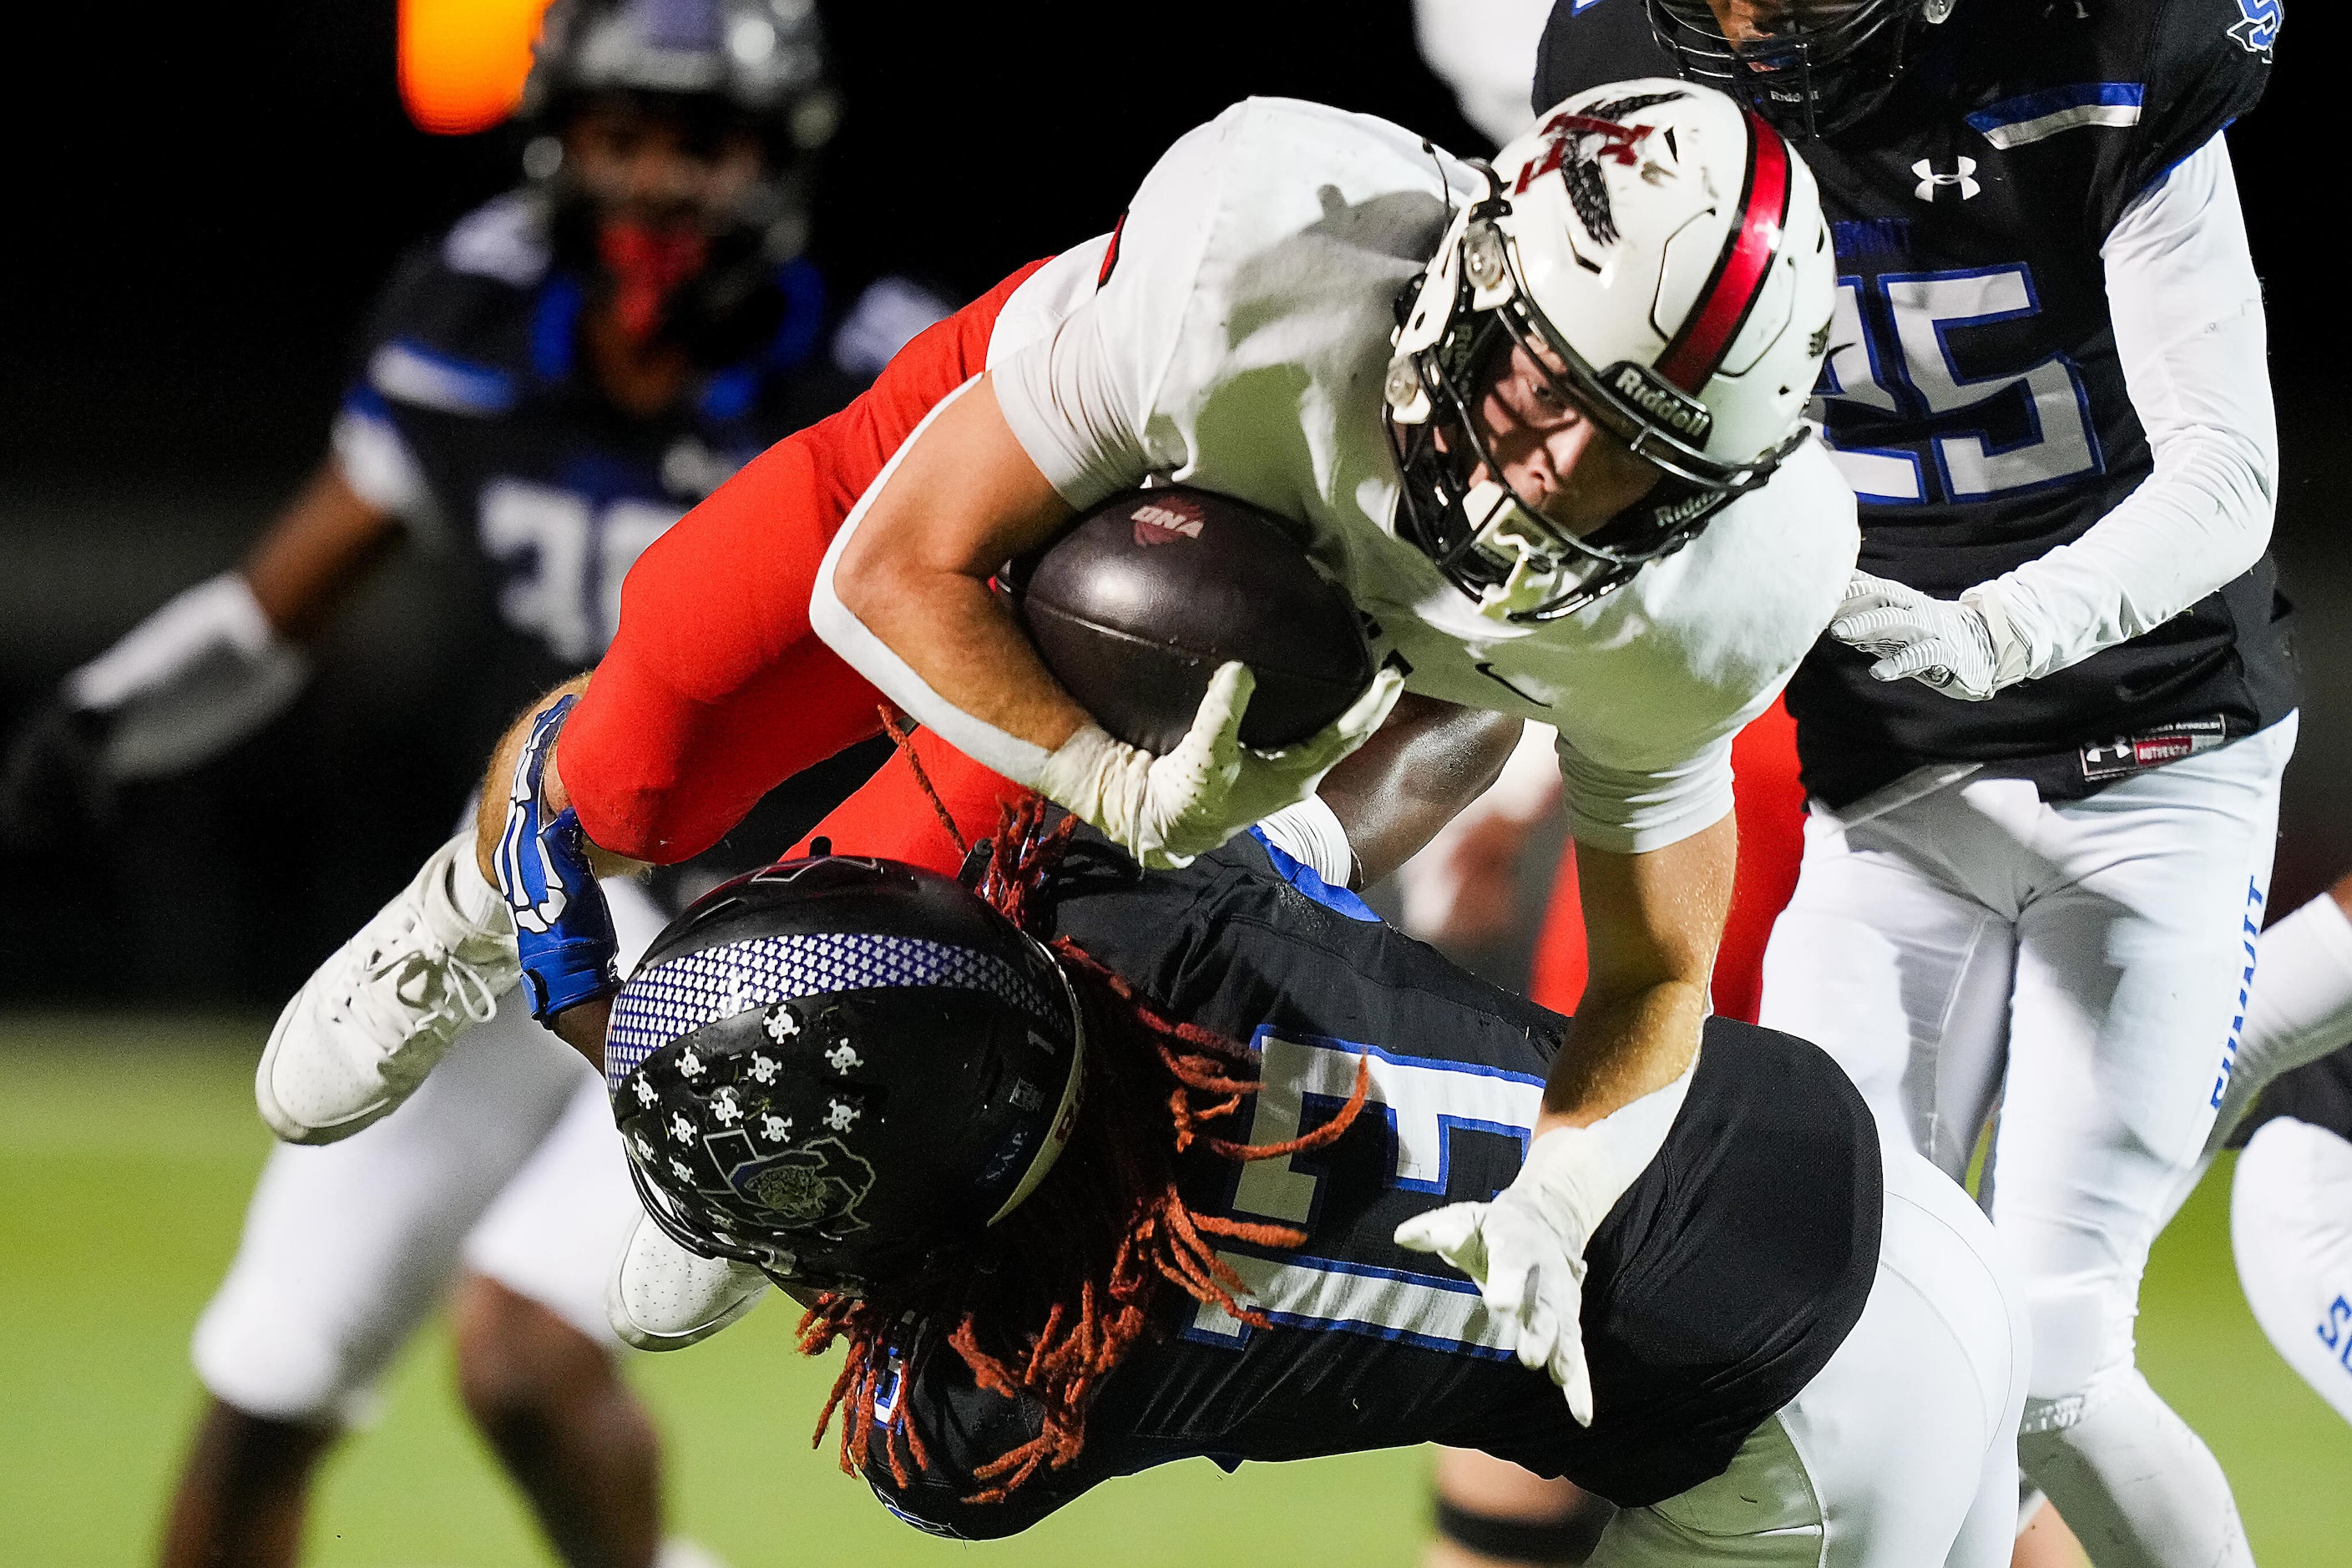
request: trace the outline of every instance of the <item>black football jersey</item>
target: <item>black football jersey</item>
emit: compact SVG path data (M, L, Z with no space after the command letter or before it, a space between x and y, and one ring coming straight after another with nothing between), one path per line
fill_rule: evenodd
M2230 1146L2242 1148L2259 1128L2273 1120L2284 1118L2305 1121L2352 1141L2352 1047L2347 1047L2281 1075L2263 1090L2254 1110L2231 1135Z
M486 720L500 726L524 700L596 661L616 630L621 581L641 551L767 445L844 405L864 383L835 363L824 280L806 260L786 263L775 279L788 307L774 339L742 363L703 377L679 408L649 420L621 414L593 390L576 336L584 298L583 281L551 258L544 202L527 190L496 199L402 261L378 306L337 431L338 452L362 491L404 490L400 505L432 522L504 630L498 650L478 673Z
M1596 1425L1580 1428L1549 1377L1519 1366L1470 1279L1392 1242L1400 1222L1445 1203L1490 1198L1517 1174L1566 1020L1474 978L1256 838L1245 836L1181 871L1141 876L1118 853L1084 838L1055 890L1057 927L1177 1016L1254 1044L1263 1077L1233 1136L1265 1144L1313 1130L1339 1110L1368 1060L1370 1102L1345 1135L1318 1152L1240 1164L1197 1149L1181 1176L1195 1210L1299 1227L1307 1238L1297 1250L1220 1246L1275 1326L1259 1331L1171 1290L1163 1294L1160 1330L1108 1376L1092 1407L1085 1449L1067 1469L1041 1471L1003 1503L968 1504L972 1468L1037 1433L1034 1410L977 1386L959 1355L918 1345L899 1386L933 1466L900 1489L875 1447L867 1479L893 1511L928 1530L975 1539L1013 1533L1104 1479L1182 1458L1273 1461L1430 1441L1480 1448L1631 1506L1657 1501L1721 1472L1748 1433L1811 1380L1858 1320L1875 1274L1883 1194L1879 1149L1862 1099L1825 1054L1797 1039L1724 1019L1710 1022L1692 1089L1661 1152L1591 1239L1581 1324L1596 1396Z
M2279 0L1962 0L1884 106L1845 132L1797 143L1817 177L1840 268L1831 351L1815 408L1829 444L1862 503L1861 569L1948 598L2081 536L2151 474L2151 451L2126 389L2106 303L2100 247L2127 205L2261 98L2280 20ZM1823 637L1788 689L1808 791L1842 805L1927 762L1979 761L1991 772L2036 779L2046 798L2077 797L2134 770L2108 757L2118 739L2180 724L2171 742L2125 749L2131 763L2181 755L2209 736L2241 736L2283 717L2295 700L2274 568L2268 556L2244 575L2143 637L1981 702L1958 701L1915 681L1873 681L1869 657ZM1673 56L1653 37L1643 0L1559 0L1541 43L1533 100L1541 108L1590 86L1627 78L1676 74Z

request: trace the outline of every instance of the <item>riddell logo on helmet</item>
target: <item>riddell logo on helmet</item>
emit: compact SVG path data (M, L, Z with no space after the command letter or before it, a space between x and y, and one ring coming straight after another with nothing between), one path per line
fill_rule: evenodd
M1608 381L1612 389L1633 405L1693 444L1703 447L1711 433L1712 413L1678 391L1658 382L1652 372L1632 362L1622 362L1609 373Z
M1171 544L1181 539L1199 539L1203 530L1203 517L1197 504L1182 497L1171 497L1164 500L1143 502L1131 512L1134 540L1139 545L1150 546Z

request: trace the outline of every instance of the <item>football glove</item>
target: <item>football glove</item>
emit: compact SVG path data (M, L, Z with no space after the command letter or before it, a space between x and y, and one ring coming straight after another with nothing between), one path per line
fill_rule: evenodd
M504 829L493 861L496 879L513 917L523 979L530 992L534 1017L544 1024L559 1013L618 990L617 943L608 908L587 858L585 835L572 809L548 817L541 794L545 764L576 696L568 695L541 712L516 763Z
M1422 1214L1398 1226L1393 1240L1405 1249L1435 1254L1476 1282L1487 1309L1508 1328L1517 1358L1528 1369L1546 1373L1562 1391L1573 1419L1589 1427L1594 1416L1594 1397L1580 1327L1586 1247L1613 1206L1655 1156L1681 1108L1696 1067L1696 1057L1677 1080L1585 1127L1558 1127L1534 1139L1519 1173L1492 1202L1454 1204Z
M79 852L93 835L113 821L116 802L114 782L102 764L108 725L105 715L58 701L41 708L9 738L4 762L0 762L0 851L30 860L47 861Z
M1365 742L1385 720L1402 689L1403 677L1384 668L1346 711L1314 737L1276 752L1260 752L1240 744L1239 731L1255 681L1246 666L1230 661L1217 669L1185 738L1163 757L1117 740L1092 722L1083 726L1046 759L1036 785L1040 793L1091 824L1151 869L1180 868L1263 818L1311 795L1325 773Z
M2023 677L2026 654L1990 584L1979 584L1955 601L1937 598L1897 582L1855 572L1829 628L1832 637L1876 658L1869 673L1880 682L1911 678L1958 700L1984 700Z

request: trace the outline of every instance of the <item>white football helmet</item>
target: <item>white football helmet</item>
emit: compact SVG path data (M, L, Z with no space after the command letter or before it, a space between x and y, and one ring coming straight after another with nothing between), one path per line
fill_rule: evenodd
M1563 101L1485 166L1486 195L1456 213L1403 315L1385 386L1389 433L1404 481L1396 528L1492 617L1514 622L1550 620L1588 605L1689 541L1729 500L1759 487L1807 435L1801 418L1827 347L1836 268L1813 177L1779 132L1721 92L1679 81L1651 79L1595 88ZM1540 515L1506 485L1472 411L1489 357L1518 344L1565 365L1554 384L1663 474L1649 496L1598 531L1580 538Z

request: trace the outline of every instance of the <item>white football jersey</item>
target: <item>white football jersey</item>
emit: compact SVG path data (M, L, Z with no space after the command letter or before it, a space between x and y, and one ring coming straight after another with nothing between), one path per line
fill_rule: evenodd
M1583 612L1541 626L1491 621L1393 529L1401 486L1383 426L1381 393L1399 294L1435 249L1453 202L1469 199L1478 184L1465 165L1388 121L1300 101L1252 99L1177 141L1144 180L1117 234L1049 265L1009 301L989 354L995 395L1018 440L1066 500L1080 510L1153 477L1241 498L1302 525L1309 549L1379 626L1377 652L1402 656L1412 691L1556 725L1572 827L1581 841L1624 853L1661 847L1709 826L1731 809L1729 738L1775 696L1830 618L1857 553L1854 499L1817 443L1800 447L1763 489L1724 509L1696 542Z

